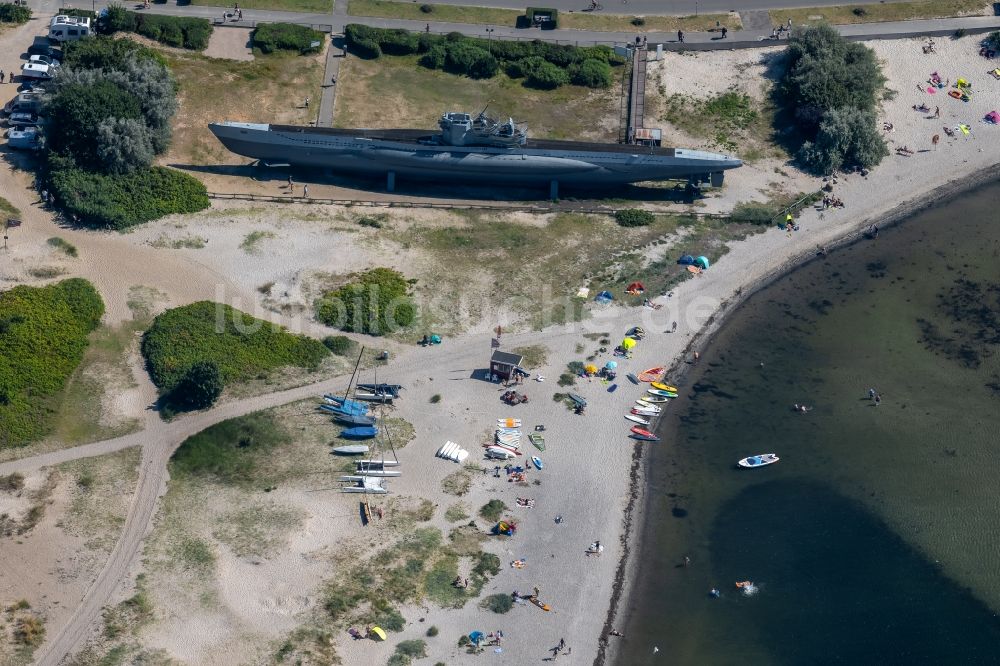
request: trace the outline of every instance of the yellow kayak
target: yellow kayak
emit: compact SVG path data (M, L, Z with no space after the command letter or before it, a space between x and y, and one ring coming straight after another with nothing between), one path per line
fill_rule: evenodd
M676 387L670 386L660 382L652 382L651 385L654 388L674 393L678 393L678 389Z

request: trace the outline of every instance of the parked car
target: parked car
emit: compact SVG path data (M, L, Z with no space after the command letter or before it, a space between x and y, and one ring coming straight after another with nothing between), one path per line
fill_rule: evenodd
M61 62L63 61L63 54L62 50L54 46L44 37L37 37L34 43L28 47L27 52L29 56L34 55L45 55Z
M8 144L11 149L31 150L38 150L41 146L37 128L32 127L20 129L12 129L7 132Z
M51 56L47 55L31 55L29 58L29 62L37 62L45 64L51 67L60 67L60 62L56 59Z
M37 88L34 90L20 93L8 102L3 108L3 113L8 114L15 112L24 112L37 113L41 108L42 99L41 96L42 89Z
M28 62L21 65L21 77L29 79L34 79L47 80L52 78L52 72L53 68L46 64L38 62Z
M37 114L28 112L15 112L10 114L7 122L13 127L22 127L33 126L38 123L38 118Z

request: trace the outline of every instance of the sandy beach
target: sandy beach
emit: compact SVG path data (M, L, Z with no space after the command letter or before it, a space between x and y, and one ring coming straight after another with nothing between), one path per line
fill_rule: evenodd
M499 401L502 388L471 376L489 362L492 326L508 321L481 321L478 329L426 349L369 339L364 342L392 349L392 361L378 379L405 384L406 390L393 414L414 424L415 440L398 453L405 474L391 483L393 497L429 499L437 508L428 524L447 532L446 508L460 499L441 489L441 480L457 468L433 454L447 440L459 442L476 456L497 417L517 417L529 428L545 424L544 470L528 472L528 487L482 472L473 475L469 493L459 500L473 512L493 497L503 500L520 529L513 539L488 538L482 548L499 556L503 569L484 587L482 595L538 590L550 613L527 603L499 616L471 601L459 610L422 606L402 608L408 624L386 642L354 641L341 631L333 639L343 664L384 663L400 640L427 639L429 662L471 663L477 658L456 647L458 637L471 631L504 631L503 651L488 654L506 665L547 658L562 639L568 648L559 659L580 664L614 662L614 638L602 647L626 602L631 581L627 552L633 549L642 501L641 451L648 446L626 438L629 423L621 418L642 390L623 377L653 366L671 366L667 381L680 381L691 355L740 300L793 266L874 224L885 225L928 203L996 175L1000 128L980 121L986 113L1000 107L1000 84L986 74L987 62L977 55L977 37L937 42L937 53L923 54L920 39L872 42L895 96L884 101L878 122L889 123L890 156L867 176L841 175L830 181L844 208L803 210L795 232L772 229L731 244L729 253L709 270L654 299L660 310L589 304L587 319L531 332L521 323L500 336L503 351L529 345L545 347L546 361L520 389L532 398L528 404L508 408ZM387 249L322 238L341 208L316 206L320 220L295 219L273 227L282 244L265 242L256 254L237 249L240 237L282 215L278 205L256 220L232 204L218 204L201 216L158 221L126 235L63 228L38 204L27 172L15 170L9 160L0 169L5 197L22 210L23 226L11 232L12 247L0 268L0 288L46 281L29 277L31 267L54 266L94 282L107 303L106 323L115 325L132 318L127 303L132 286L142 285L156 289L155 310L224 295L228 302L315 336L333 332L297 313L269 308L258 286L270 282L308 304L303 275L322 270L347 271L375 263L395 265ZM192 608L186 595L172 595L173 577L150 573L156 618L135 635L143 647L191 664L265 663L276 644L319 606L322 583L338 573L337 549L371 550L388 531L359 525L351 496L309 493L309 485L293 485L271 494L275 503L304 513L295 534L287 534L281 553L259 562L220 547L212 585L218 593L212 604ZM140 418L145 431L132 439L152 452L142 464L161 464L183 438L223 418L283 403L266 395L231 402L218 410L163 423L145 408L156 390L136 372L135 398L109 403L121 418ZM774 48L749 51L684 54L672 68L670 83L710 95L743 81L762 85L763 62ZM791 191L814 191L824 183L770 157L728 174L726 190L706 200L705 212L723 212L739 201L765 200L776 185ZM47 617L49 638L56 635L85 591L81 584L58 596L58 608L43 601L61 583L49 568L9 582L4 598L29 597ZM568 363L596 353L594 364L619 361L619 387L614 393L598 380L580 380L572 389L590 401L586 415L579 416L552 400L556 380ZM935 71L946 79L968 78L976 93L968 103L926 92L925 80ZM629 361L596 352L603 333L615 344L635 324L649 332ZM134 578L146 566L137 558L123 567L129 577L113 581L112 603L131 596ZM283 394L284 403L344 388L345 376ZM165 234L172 238L196 235L206 238L208 250L157 247L156 240ZM80 260L58 256L45 242L57 234L79 247ZM21 28L0 35L0 44L25 42L31 29ZM15 70L17 49L4 49L0 67ZM605 546L601 557L588 557L584 550L597 539ZM942 129L963 123L972 131L949 138ZM0 545L0 564L22 552ZM90 562L77 575L93 581L96 571ZM206 509L205 522L195 527L210 532L214 514ZM516 506L518 496L534 499L534 509ZM424 636L431 625L441 629L437 639ZM15 462L0 464L3 474L19 468ZM512 569L508 562L524 558L525 569ZM914 151L909 157L895 153L903 145ZM95 624L92 646L102 643ZM912 109L925 102L930 114Z

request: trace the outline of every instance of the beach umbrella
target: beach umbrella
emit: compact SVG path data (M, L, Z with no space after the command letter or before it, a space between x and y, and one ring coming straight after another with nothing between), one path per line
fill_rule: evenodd
M383 641L387 640L387 636L384 630L376 626L374 626L369 628L368 632L370 637L372 637L377 640Z
M632 338L626 337L623 341L621 345L624 350L630 350L636 346L636 340Z
M589 364L584 367L585 372L589 374L593 374L597 372L598 370L596 366L592 364Z
M614 361L608 361L605 367L608 369L616 369L618 364Z

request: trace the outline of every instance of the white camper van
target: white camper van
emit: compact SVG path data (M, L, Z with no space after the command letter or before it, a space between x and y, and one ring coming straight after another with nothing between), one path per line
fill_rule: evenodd
M72 17L64 15L57 15L51 19L48 35L49 39L60 42L73 41L89 36L91 33L91 25L90 18L86 17Z

